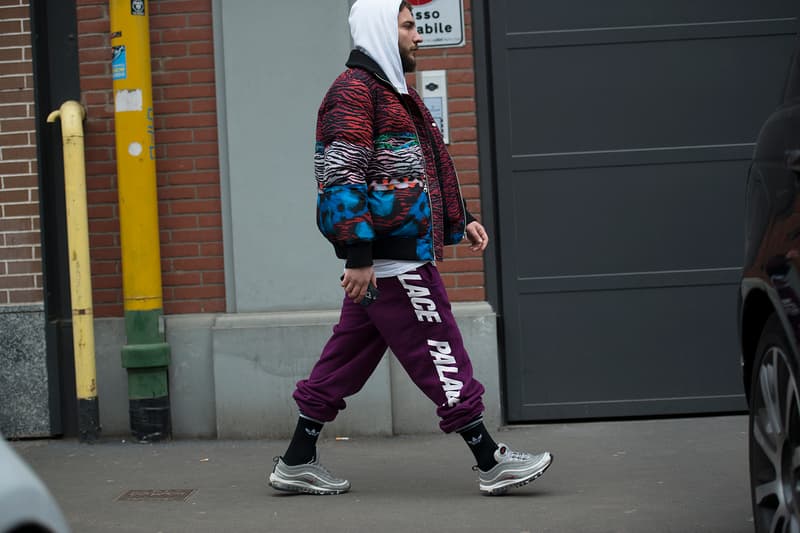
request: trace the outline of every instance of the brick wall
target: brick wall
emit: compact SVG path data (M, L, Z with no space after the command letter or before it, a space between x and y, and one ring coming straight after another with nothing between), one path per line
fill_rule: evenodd
M165 314L216 312L225 311L223 258L211 0L150 0L149 8L160 224L164 307ZM87 108L86 136L87 156L87 180L95 314L99 316L119 316L123 313L114 132L109 11L108 0L77 0L82 99Z
M422 49L417 55L417 70L447 70L450 140L449 151L454 160L468 208L477 219L481 221L480 185L477 138L477 124L471 18L471 0L463 0L465 15L465 47ZM470 250L466 243L446 249L445 261L438 265L448 289L448 293L452 301L480 301L485 299L483 258ZM409 76L408 80L413 86L416 82L416 76Z
M36 143L31 44L28 0L0 0L0 306L43 302L41 249L36 152Z

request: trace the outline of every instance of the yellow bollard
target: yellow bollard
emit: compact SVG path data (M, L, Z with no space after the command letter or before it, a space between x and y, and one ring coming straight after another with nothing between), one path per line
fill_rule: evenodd
M66 209L67 220L71 302L72 310L73 340L79 420L79 434L81 442L92 442L96 439L100 430L96 375L95 346L93 323L93 310L89 242L84 147L83 121L85 117L85 110L78 102L68 101L48 116L47 123L53 123L60 118L62 132L65 179Z
M147 0L110 0L111 42L113 51L112 70L115 110L115 124L124 305L127 343L122 349L122 365L127 369L130 425L133 437L141 442L152 442L171 437L171 423L168 378L170 348L164 338L160 245L156 172L149 27L149 6Z

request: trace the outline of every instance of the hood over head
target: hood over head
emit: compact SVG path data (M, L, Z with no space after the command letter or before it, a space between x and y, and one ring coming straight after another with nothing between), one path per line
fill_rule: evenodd
M408 94L408 90L399 51L398 17L401 0L356 0L350 11L349 22L351 33L355 48L362 51L377 63L390 82L400 94Z

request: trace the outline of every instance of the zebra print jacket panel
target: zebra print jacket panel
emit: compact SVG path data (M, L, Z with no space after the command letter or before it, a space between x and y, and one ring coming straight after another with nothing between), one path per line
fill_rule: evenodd
M337 257L347 260L347 268L370 266L373 259L388 259L426 261L442 260L444 246L461 242L467 221L472 219L464 205L454 165L434 120L416 91L409 89L410 95L401 95L385 79L377 65L363 52L354 49L347 63L348 69L335 80L323 100L318 113L314 164L317 184L317 225L325 237L333 244Z

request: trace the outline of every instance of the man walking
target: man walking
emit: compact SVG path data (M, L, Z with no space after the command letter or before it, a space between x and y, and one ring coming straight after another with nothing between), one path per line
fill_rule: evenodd
M349 23L355 47L347 62L348 69L333 82L319 109L316 135L315 172L318 187L317 224L346 266L341 281L345 294L340 319L308 379L300 381L293 396L301 414L286 454L277 458L268 483L279 490L319 494L336 494L349 491L350 483L331 474L319 462L315 444L325 422L332 421L345 406L345 398L360 391L389 346L416 385L436 404L441 430L462 435L476 459L481 492L499 494L537 479L552 463L551 453L526 454L495 443L482 421L484 387L476 380L436 264L443 257L443 247L468 239L474 252L483 252L489 242L484 227L468 213L460 192L455 169L437 126L417 93L406 86L405 73L416 70L416 51L422 41L409 2L398 0L357 0L351 8Z

